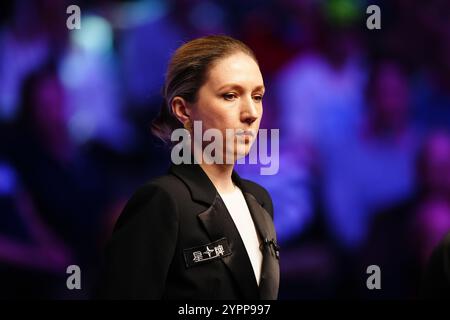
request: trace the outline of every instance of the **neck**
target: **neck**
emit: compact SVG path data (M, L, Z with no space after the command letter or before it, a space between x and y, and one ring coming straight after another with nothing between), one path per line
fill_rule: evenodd
M198 162L200 166L214 185L218 192L223 193L229 193L235 190L234 184L232 180L232 174L234 167L234 163L227 163L219 164L215 163L209 164L205 160L205 156L203 153L203 149L196 148L195 142L192 147L192 154L194 158L203 160Z
M204 171L212 182L216 188L220 193L228 193L234 191L234 185L231 177L233 172L234 164L207 164L203 162L199 164Z

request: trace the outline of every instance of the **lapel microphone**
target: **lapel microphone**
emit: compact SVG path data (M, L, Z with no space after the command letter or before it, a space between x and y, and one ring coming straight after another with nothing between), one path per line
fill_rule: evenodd
M262 245L265 247L267 247L273 252L277 259L279 259L279 254L280 248L278 244L277 244L275 239L272 238L272 239L265 238L263 241Z

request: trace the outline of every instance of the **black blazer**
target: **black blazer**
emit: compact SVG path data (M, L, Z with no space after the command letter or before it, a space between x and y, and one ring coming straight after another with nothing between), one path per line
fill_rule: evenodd
M103 281L100 294L102 298L117 299L276 299L278 294L279 280L279 258L273 219L273 208L271 199L267 191L258 184L242 179L233 170L232 179L243 193L262 243L263 259L260 283L258 287L249 257L236 227L226 207L211 181L198 164L172 165L168 174L151 181L138 189L128 202L115 225L112 237L105 250Z
M449 231L434 250L429 260L422 278L420 297L428 299L450 299L450 233Z

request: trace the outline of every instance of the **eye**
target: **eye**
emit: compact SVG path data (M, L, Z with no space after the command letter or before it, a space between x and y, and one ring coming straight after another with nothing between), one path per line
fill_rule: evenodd
M237 95L234 93L226 93L222 95L223 98L228 101L232 101L237 98Z
M253 99L258 102L262 102L263 96L261 95L256 95L252 97L254 98Z

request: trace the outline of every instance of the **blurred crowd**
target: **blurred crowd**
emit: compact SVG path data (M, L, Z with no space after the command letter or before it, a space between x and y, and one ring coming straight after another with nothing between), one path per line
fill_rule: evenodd
M388 1L326 0L214 1L200 0L82 1L20 0L0 5L0 298L91 298L95 289L101 250L119 213L134 190L149 179L165 172L171 163L168 149L149 133L149 123L158 112L165 69L171 54L180 44L195 37L216 33L228 34L242 40L255 51L264 77L266 88L262 128L280 128L280 171L274 176L260 176L255 165L237 165L240 175L261 183L272 195L275 211L275 222L281 247L281 299L353 297L374 298L414 298L418 296L422 271L433 249L450 228L450 2L435 0L424 3L402 0ZM82 273L82 290L68 290L66 286L66 267L72 264L80 266ZM381 9L381 30L366 29L366 7L376 3ZM374 264L381 268L383 290L368 290L366 268ZM81 8L81 29L68 30L66 7L75 3Z

